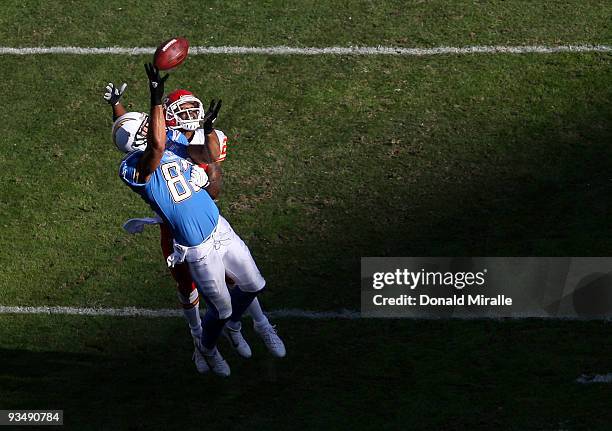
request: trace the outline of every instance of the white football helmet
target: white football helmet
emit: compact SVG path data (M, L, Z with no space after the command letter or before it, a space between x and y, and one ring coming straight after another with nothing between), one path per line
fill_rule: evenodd
M148 115L141 112L128 112L117 119L114 124L112 130L112 137L113 141L119 150L124 153L129 153L135 151L144 151L147 144Z
M204 110L201 101L190 92L186 90L180 89L174 91L168 95L164 101L165 118L167 127L171 129L181 129L189 131L196 130L199 126L199 122L204 116Z

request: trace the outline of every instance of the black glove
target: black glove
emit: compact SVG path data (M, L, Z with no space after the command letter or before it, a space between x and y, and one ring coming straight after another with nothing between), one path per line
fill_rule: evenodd
M167 73L164 77L160 77L159 69L152 64L153 63L145 64L145 69L147 73L149 81L149 85L151 97L151 105L153 106L162 104L162 100L164 92L164 84L167 79L169 75Z
M215 106L215 99L211 100L210 105L202 120L200 120L200 127L203 129L205 134L209 134L213 132L213 124L217 117L221 107L222 101L223 100L219 100Z

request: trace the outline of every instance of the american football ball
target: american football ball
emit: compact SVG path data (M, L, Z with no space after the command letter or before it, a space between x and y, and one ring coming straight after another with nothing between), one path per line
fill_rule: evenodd
M188 55L189 43L187 39L179 37L164 41L161 43L155 52L154 57L154 65L161 70L169 70L177 67L182 64Z

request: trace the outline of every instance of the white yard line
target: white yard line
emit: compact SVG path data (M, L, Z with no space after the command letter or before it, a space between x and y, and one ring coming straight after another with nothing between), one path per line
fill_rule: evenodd
M361 47L357 46L341 47L305 47L301 48L284 46L258 47L232 46L220 46L216 47L200 46L192 46L189 50L189 55L222 54L249 54L272 55L386 55L409 56L452 55L477 54L499 54L556 53L568 52L572 53L593 52L612 52L612 46L604 45L570 45L548 46L534 45L536 46L476 46L454 47L411 48L377 46L373 47ZM67 46L63 47L0 47L0 55L28 55L51 54L93 55L137 55L154 54L156 47L75 47Z
M132 307L112 308L75 307L65 306L8 306L0 305L0 314L25 314L48 315L54 314L63 315L102 316L163 318L183 316L182 310L178 308L172 309L152 309ZM295 318L319 320L330 319L370 319L366 315L364 318L358 310L341 309L334 311L319 311L296 309L279 309L265 312L268 316L279 318ZM459 316L451 317L451 320L486 320L511 321L522 320L526 318L535 318L531 315L514 315L513 317L503 318L492 316ZM590 320L577 317L541 317L542 320L573 321ZM409 317L405 320L445 320L438 317ZM596 320L612 322L612 316Z
M134 307L116 308L87 308L56 306L31 307L19 306L0 306L0 314L30 314L47 315L51 314L93 316L143 317L155 318L178 317L184 315L180 309L143 309ZM335 311L311 311L296 309L281 309L265 313L272 317L286 318L323 319L356 319L360 317L360 313L356 311L345 310Z

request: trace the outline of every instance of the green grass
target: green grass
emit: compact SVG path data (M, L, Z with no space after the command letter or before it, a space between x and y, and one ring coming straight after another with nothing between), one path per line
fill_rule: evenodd
M269 285L262 299L265 309L290 308L328 310L359 307L359 264L361 256L567 256L610 255L612 54L584 54L405 57L193 56L170 77L168 88L188 87L204 100L221 97L225 102L217 125L231 137L220 209L250 247ZM288 342L289 358L273 362L256 344L254 359L247 363L228 353L234 376L226 382L196 375L189 360L189 340L182 320L0 315L0 408L64 408L69 429L190 429L194 428L273 429L607 429L611 395L607 385L579 386L573 380L584 372L610 372L609 324L593 322L499 322L358 320L334 321L279 320L281 332ZM3 134L0 203L0 304L167 308L176 304L175 289L161 258L156 228L133 238L120 230L123 220L152 213L143 202L120 182L116 171L121 156L110 143L110 110L100 97L107 81L130 83L124 100L130 109L147 110L148 98L143 64L150 57L45 55L41 56L2 56ZM495 44L611 44L611 5L603 1L441 1L379 2L155 2L151 10L136 2L4 2L0 18L1 46L153 46L165 38L181 34L197 45L309 46L354 45L421 46Z
M595 372L609 365L604 358L612 356L609 340L610 324L536 321L476 322L457 321L443 322L380 320L350 321L326 321L282 320L280 326L290 353L283 361L270 358L248 328L246 332L254 348L254 357L247 361L227 352L233 375L227 381L198 375L191 365L189 345L181 319L90 318L59 316L2 316L0 328L2 362L0 404L4 408L63 408L67 429L89 430L100 429L163 429L167 430L216 429L407 429L608 429L612 416L609 409L609 388L605 385L580 385L573 382L582 372ZM345 342L357 338L361 342Z
M318 309L357 308L360 256L414 255L608 255L611 156L610 55L595 54L565 55L481 56L418 58L248 57L215 57L216 69L207 69L208 59L196 56L170 78L169 87L190 87L204 98L223 97L224 107L217 125L230 136L229 158L224 165L226 181L220 207L250 246L270 285L269 305ZM9 72L0 91L14 94L20 103L1 115L4 125L18 119L30 128L7 129L0 154L6 178L0 213L4 227L0 303L165 306L174 294L158 249L156 229L132 238L119 228L127 217L151 214L146 205L120 182L116 173L120 155L109 142L110 111L101 100L100 89L110 79L129 81L126 101L134 109L147 109L142 67L143 57L4 57Z
M156 1L146 4L136 1L115 0L103 2L69 1L50 2L5 0L0 18L0 39L3 45L14 46L67 45L90 46L155 46L165 38L183 35L196 45L288 45L292 46L369 45L417 46L498 44L610 43L612 39L612 7L607 0L557 0L553 2L537 0L421 0L376 2L367 0L355 1L332 0L328 1L215 1L178 0Z

